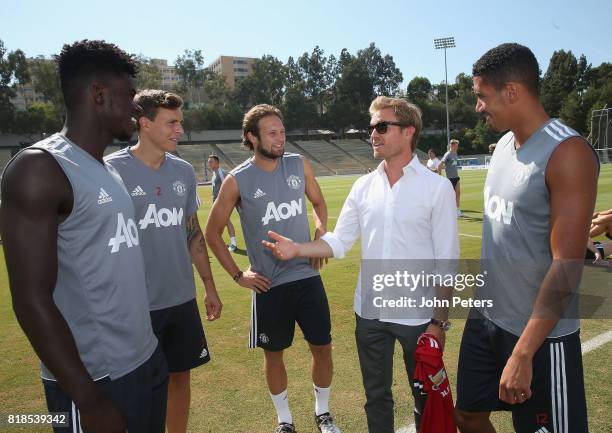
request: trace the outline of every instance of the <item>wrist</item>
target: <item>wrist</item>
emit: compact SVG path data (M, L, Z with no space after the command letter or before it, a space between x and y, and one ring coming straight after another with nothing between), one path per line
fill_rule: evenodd
M234 275L233 273L232 278L237 284L241 280L243 275L243 271L239 270Z
M533 358L534 354L529 352L529 351L518 349L515 346L515 350L513 351L511 356L518 359L522 361L531 361Z
M430 322L430 326L434 326L439 328L440 329L445 332L449 330L451 325L451 322L447 320L439 320L431 317Z

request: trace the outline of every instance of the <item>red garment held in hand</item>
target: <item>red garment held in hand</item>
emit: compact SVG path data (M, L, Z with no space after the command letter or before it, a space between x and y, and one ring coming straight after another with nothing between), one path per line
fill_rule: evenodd
M428 394L426 405L420 420L419 433L456 433L457 429L453 415L454 408L450 385L442 358L443 353L440 343L433 335L425 333L419 337L415 354L416 366L414 376L414 387L424 393Z

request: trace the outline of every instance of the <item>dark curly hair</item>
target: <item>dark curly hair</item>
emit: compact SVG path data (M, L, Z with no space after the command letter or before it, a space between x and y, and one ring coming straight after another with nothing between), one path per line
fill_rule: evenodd
M100 40L82 40L69 45L65 43L60 54L54 57L58 65L61 86L67 108L74 106L83 87L95 76L127 74L134 78L139 70L133 55L128 54L113 44Z
M479 59L473 64L472 75L480 77L487 83L499 90L508 82L512 81L523 83L531 93L535 95L539 95L540 79L540 69L536 58L532 51L527 47L516 43L504 43L488 51Z

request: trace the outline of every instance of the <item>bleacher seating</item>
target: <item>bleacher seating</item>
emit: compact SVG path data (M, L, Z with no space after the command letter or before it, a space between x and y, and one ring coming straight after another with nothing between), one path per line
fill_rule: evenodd
M363 164L367 168L374 170L380 163L380 161L373 157L373 151L371 145L360 139L344 139L342 140L336 140L335 144L342 149L349 153Z
M215 154L219 156L221 167L226 170L230 170L233 166L229 160L211 144L179 144L177 151L180 157L187 161L194 167L198 181L202 181L206 180L205 171L205 165L207 171L207 162L209 154ZM212 175L208 172L208 181Z
M329 142L321 140L314 140L310 141L299 141L296 143L335 174L347 174L364 173L367 168L339 148Z
M232 166L231 169L240 164L252 156L252 151L246 148L239 142L235 142L233 143L220 143L216 145L232 162Z
M292 153L297 153L302 155L308 159L314 172L315 176L327 176L334 174L330 170L312 158L312 157L308 152L303 149L297 147L291 142L287 141L285 144L285 151Z

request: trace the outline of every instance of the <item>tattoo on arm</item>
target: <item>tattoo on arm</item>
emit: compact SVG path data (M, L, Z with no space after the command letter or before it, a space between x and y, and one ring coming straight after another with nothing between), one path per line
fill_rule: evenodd
M199 231L196 219L196 215L191 215L193 216L188 217L186 224L187 239L188 245L191 245L191 243L194 239Z
M195 248L195 252L200 254L206 252L206 245L204 237L202 232L197 221L197 215L193 215L187 219L186 227L187 235L187 241L190 248L191 248L192 244Z

